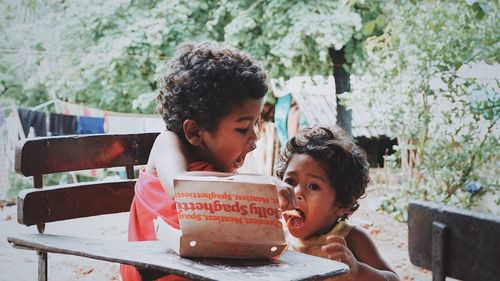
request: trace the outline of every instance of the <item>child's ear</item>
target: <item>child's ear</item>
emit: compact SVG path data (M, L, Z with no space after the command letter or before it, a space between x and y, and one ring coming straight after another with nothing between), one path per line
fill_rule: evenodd
M201 130L196 121L190 119L186 119L183 123L183 131L186 138L189 143L196 146L200 144L201 142Z
M350 209L351 208L345 208L339 207L336 212L336 214L338 218L342 218L344 215L349 213Z

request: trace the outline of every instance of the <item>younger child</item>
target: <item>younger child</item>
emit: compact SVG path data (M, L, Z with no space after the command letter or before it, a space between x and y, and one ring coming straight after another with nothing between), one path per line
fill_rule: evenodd
M129 233L129 241L155 240L153 220L160 215L171 227L180 228L173 193L173 176L186 171L209 171L234 172L243 165L246 155L254 149L258 136L258 120L263 104L263 98L267 91L266 75L262 68L250 57L243 52L209 43L183 45L169 62L161 76L160 85L160 92L157 98L159 111L166 124L167 132L160 133L153 146L145 170L141 171L135 187L135 195L130 210ZM141 279L133 267L121 265L121 274L124 281ZM278 193L286 200L280 200L292 205L281 205L282 209L293 208L293 189L281 188ZM160 280L174 280L175 276L168 276Z
M369 166L364 152L353 143L341 129L332 130L322 127L305 128L288 141L285 148L281 153L277 168L278 177L293 187L297 201L296 210L290 212L284 211L284 218L287 223L287 241L291 250L331 259L347 264L350 270L348 275L334 280L400 280L394 271L379 254L374 243L366 233L359 228L349 225L346 221L347 217L358 208L358 199L365 193L365 189L369 180L368 171Z

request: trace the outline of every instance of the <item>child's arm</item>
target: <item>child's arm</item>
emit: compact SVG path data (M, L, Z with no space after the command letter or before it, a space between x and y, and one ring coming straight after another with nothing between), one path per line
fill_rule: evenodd
M165 190L170 198L174 198L173 185L173 179L175 175L188 171L187 152L179 137L174 133L170 131L165 131L158 136L155 141L148 160L147 171L151 174L156 174Z
M353 280L379 280L383 281L390 280L399 281L400 279L394 271L385 261L380 255L374 243L369 236L358 228L353 228L347 237L346 236L347 241L343 238L339 236L329 236L327 239L327 243L322 247L323 252L329 254L329 258L346 264L349 266L350 271L348 277Z

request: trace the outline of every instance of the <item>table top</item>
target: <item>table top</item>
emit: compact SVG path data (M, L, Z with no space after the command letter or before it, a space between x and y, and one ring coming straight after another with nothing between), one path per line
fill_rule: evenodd
M8 241L18 247L22 247L54 253L74 255L101 260L132 265L145 270L161 271L186 277L195 280L316 280L334 277L346 274L348 270L347 265L334 261L287 250L279 259L271 260L227 259L195 258L182 258L170 249L160 241L149 241L135 242L115 241L67 236L44 234L21 234L14 237L8 237Z

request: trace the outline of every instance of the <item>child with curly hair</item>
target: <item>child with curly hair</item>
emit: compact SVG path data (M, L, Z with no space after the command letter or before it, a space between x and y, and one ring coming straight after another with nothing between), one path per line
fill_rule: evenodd
M359 207L358 200L365 193L365 189L369 181L368 171L369 167L365 153L351 141L344 131L338 128L332 130L322 127L305 128L297 135L288 140L286 147L281 153L277 165L277 176L293 187L298 205L295 210L282 212L287 225L286 235L289 249L338 261L347 264L350 270L347 276L340 277L334 280L400 280L394 271L380 255L374 243L368 235L359 228L348 224L345 220Z
M160 134L152 147L146 168L140 172L135 188L135 195L131 206L128 237L130 241L155 240L153 220L159 216L174 228L179 228L179 221L174 199L173 184L174 176L186 171L207 171L234 172L243 165L246 155L254 149L258 136L258 120L263 104L263 98L267 91L267 77L263 69L248 55L235 49L222 47L212 43L188 44L181 46L176 54L167 64L160 77L160 92L157 98L158 104L157 108L166 124L167 131ZM278 191L281 209L289 209L294 207L293 188L281 185ZM121 265L122 280L140 280L140 276L132 266ZM177 276L170 275L159 280L174 280Z

